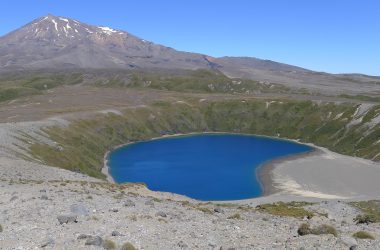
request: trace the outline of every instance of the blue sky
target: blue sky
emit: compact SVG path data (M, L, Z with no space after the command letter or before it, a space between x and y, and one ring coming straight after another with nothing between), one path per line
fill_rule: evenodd
M380 75L380 0L265 0L258 1L250 0L104 0L14 0L1 2L0 27L1 36L27 23L36 18L50 13L54 15L69 17L91 24L108 26L124 30L145 39L181 50L203 53L214 56L250 56L282 62L316 70L336 73L353 72Z

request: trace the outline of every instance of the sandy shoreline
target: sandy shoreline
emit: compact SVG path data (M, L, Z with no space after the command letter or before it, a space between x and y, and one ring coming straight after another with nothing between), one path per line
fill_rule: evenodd
M342 155L331 151L325 148L313 145L322 153L302 158L298 158L291 161L286 161L278 163L272 172L273 181L273 185L277 188L281 190L281 195L291 195L301 197L310 197L322 199L380 199L380 193L380 163L356 157Z
M101 171L106 177L106 180L111 183L116 183L114 179L110 173L110 170L108 164L108 158L109 154L111 151L110 149L109 152L108 150L104 156L103 161L103 167Z
M269 196L277 193L281 191L281 190L276 187L273 180L272 173L276 166L282 163L289 161L293 161L302 158L309 157L314 155L318 155L322 154L322 151L317 148L313 147L311 148L314 148L310 151L305 153L299 153L294 155L282 157L272 160L269 161L264 163L256 169L256 175L261 186L263 191L263 193L261 197L265 196Z

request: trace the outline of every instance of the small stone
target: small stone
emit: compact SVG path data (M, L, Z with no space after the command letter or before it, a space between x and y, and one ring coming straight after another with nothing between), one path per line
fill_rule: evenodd
M78 240L90 238L91 236L92 235L80 234L77 238Z
M213 250L217 245L213 243L209 243L208 246L210 246Z
M86 240L85 245L101 246L103 243L103 239L99 236L91 236Z
M167 217L166 213L165 213L161 211L160 211L156 213L156 216L165 217Z
M223 213L223 211L220 207L216 207L215 209L214 207L214 212L219 213Z
M115 213L120 211L116 208L112 208L108 211L112 212L116 212Z
M183 249L184 248L188 248L188 245L182 241L181 241L177 244L178 246L179 247Z
M135 205L135 203L131 200L127 200L124 202L124 206L129 207L134 207Z
M54 243L55 243L53 239L49 238L45 240L41 243L40 247L43 248L54 245Z
M46 190L45 189L43 189L38 192L45 193L46 193Z
M321 247L321 244L318 242L317 242L313 244L313 247L317 248Z
M76 223L77 221L77 216L73 215L60 215L62 216L58 216L57 218L60 224L63 225L61 224Z
M13 196L10 200L10 201L14 201L15 200L19 198L17 196Z
M46 195L42 195L41 198L43 200L48 200L48 196Z
M122 236L122 234L117 231L112 231L111 235L116 237L117 236Z

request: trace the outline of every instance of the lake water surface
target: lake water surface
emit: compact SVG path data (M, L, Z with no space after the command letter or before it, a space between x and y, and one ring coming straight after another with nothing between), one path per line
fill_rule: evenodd
M200 134L195 135L172 137L134 143L117 149L111 152L108 157L108 165L112 176L117 183L130 182L145 182L150 190L171 192L202 200L236 200L257 197L262 195L262 188L256 174L256 170L261 164L277 158L312 151L311 147L289 141L266 137L230 134Z

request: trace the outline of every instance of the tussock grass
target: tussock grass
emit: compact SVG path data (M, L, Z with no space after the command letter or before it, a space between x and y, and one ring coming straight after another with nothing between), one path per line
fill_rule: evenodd
M212 212L209 208L203 207L198 207L200 206L196 207L196 209L204 213L209 214L213 214L213 210Z
M228 217L226 218L228 219L235 219L239 220L242 219L241 215L238 213L236 213Z
M137 248L132 244L128 242L124 243L121 247L120 250L138 250L138 248Z
M369 233L365 231L357 231L359 232L355 232L353 235L354 238L363 239L368 239L375 240L374 236Z
M297 231L300 236L311 234L317 235L330 234L334 235L336 237L338 236L338 232L337 231L333 226L325 224L319 226L315 228L311 228L309 224L308 223L304 223L299 226L298 231Z
M322 225L317 227L311 230L312 234L318 235L327 234L331 234L335 236L336 237L338 236L338 232L337 231L333 226L325 224Z
M105 240L104 240L103 244L103 248L107 250L111 250L116 249L116 243L111 240L107 239Z
M304 223L300 225L297 231L300 236L302 236L306 235L311 234L311 229L309 224L308 223Z

